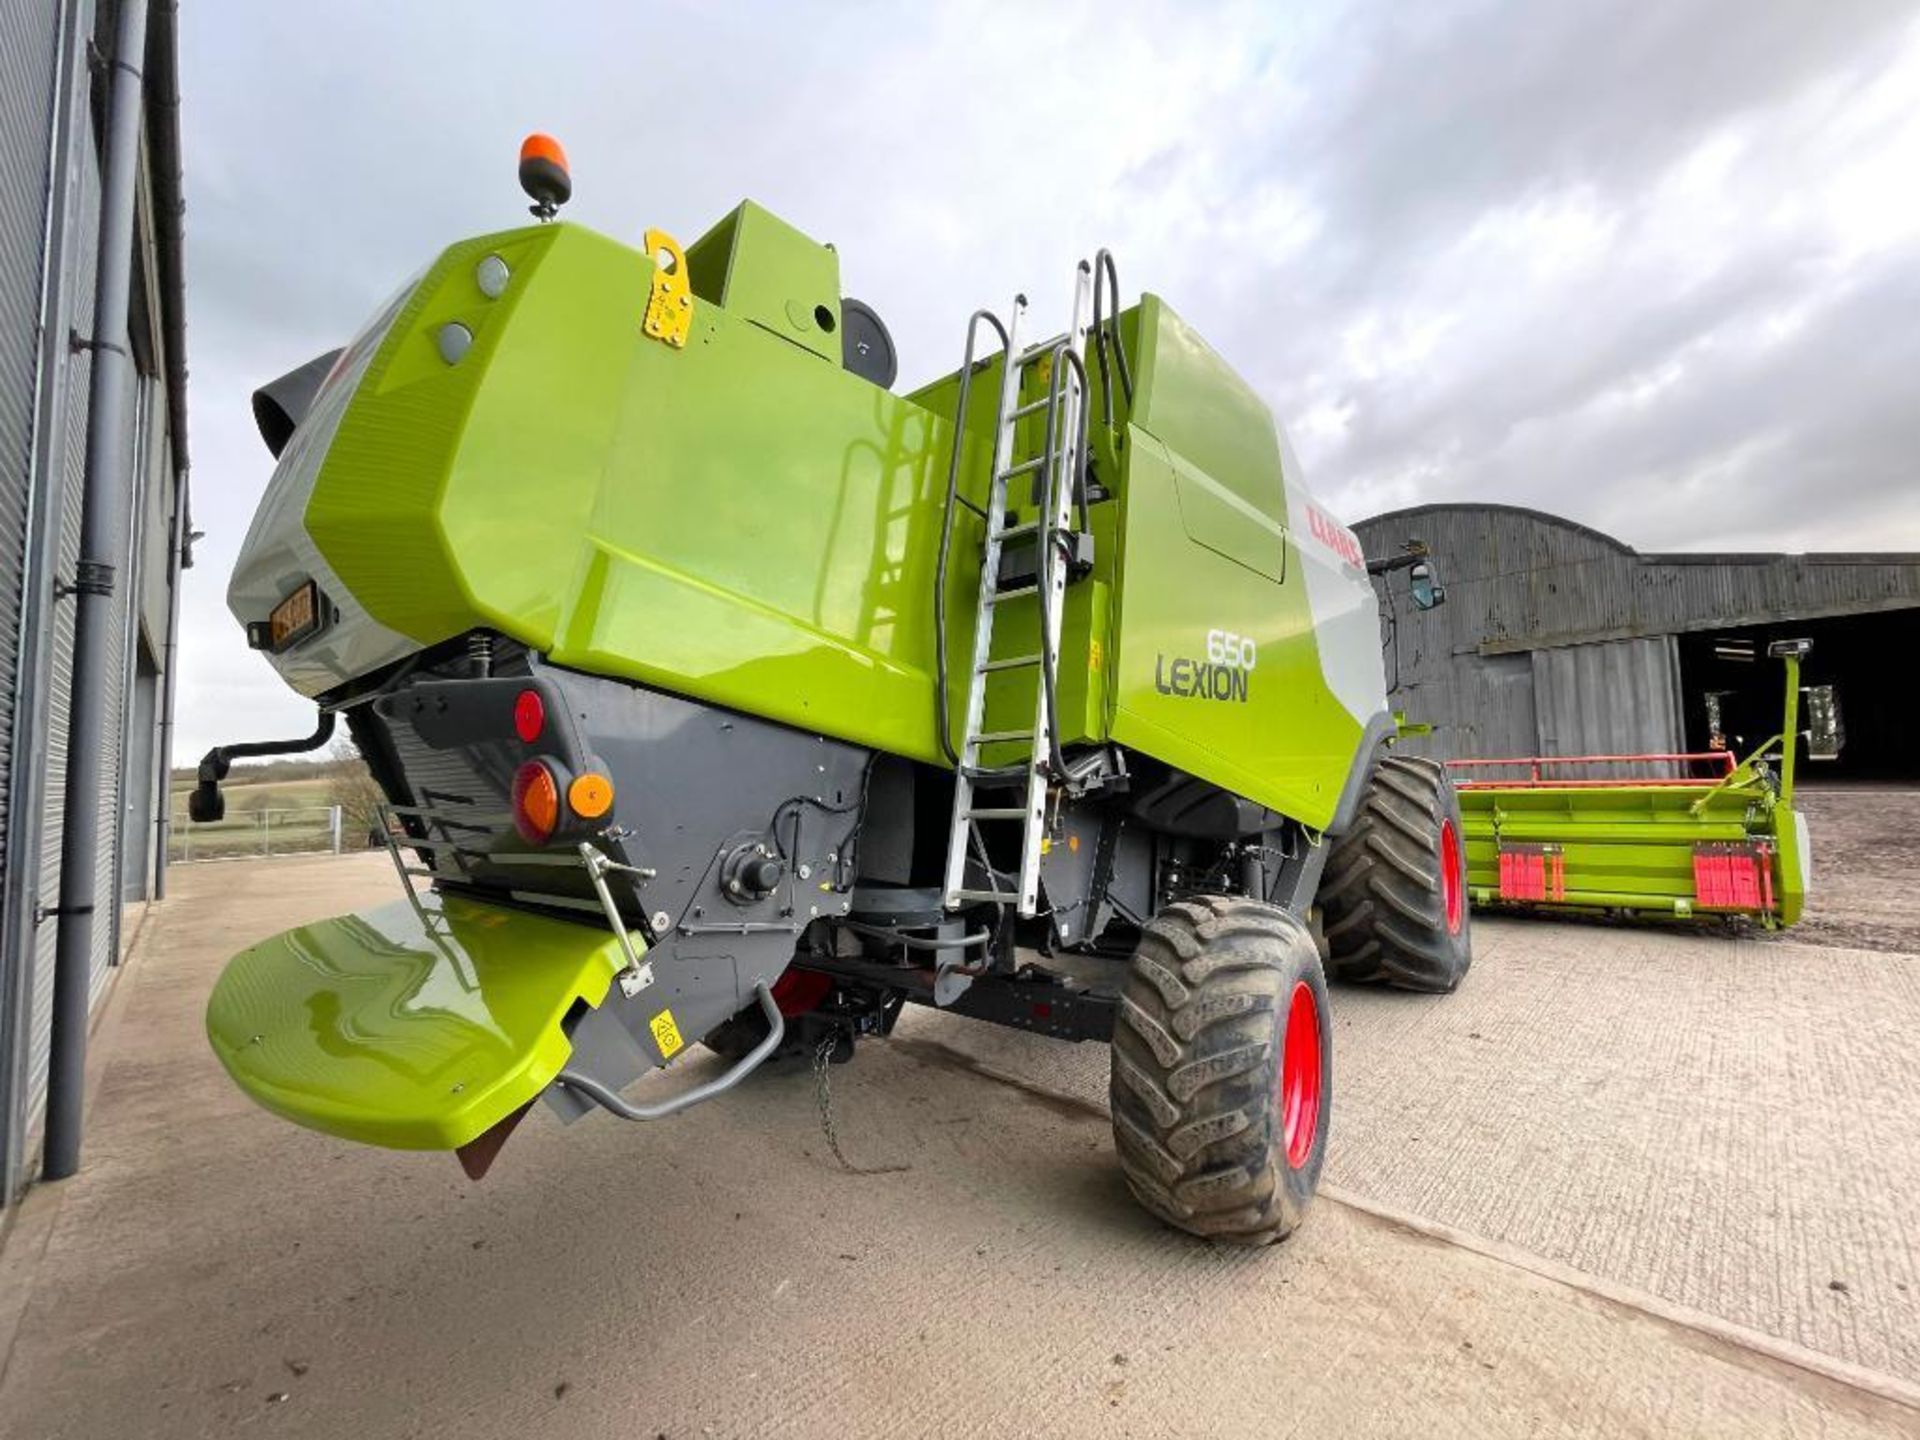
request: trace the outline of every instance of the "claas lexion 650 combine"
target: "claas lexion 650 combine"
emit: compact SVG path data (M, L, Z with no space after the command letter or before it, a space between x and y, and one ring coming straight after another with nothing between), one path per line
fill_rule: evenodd
M1316 505L1268 408L1170 307L1152 294L1125 308L1107 255L1076 268L1067 332L1029 344L1022 300L971 317L960 369L908 395L895 394L893 343L872 309L842 295L837 254L747 202L685 250L657 231L638 249L553 218L571 190L557 145L535 136L520 167L540 223L451 245L345 347L262 390L255 410L278 463L231 580L230 607L285 681L319 703L320 727L308 740L222 747L203 760L193 813L213 819L234 757L317 748L342 718L385 793L404 899L281 934L232 959L208 1004L211 1045L249 1096L296 1123L377 1146L453 1150L477 1174L536 1099L570 1122L596 1110L651 1121L729 1089L782 1049L847 1057L857 1037L887 1034L908 1001L1067 1039L1111 1041L1111 1116L1126 1184L1147 1209L1191 1233L1257 1243L1286 1236L1314 1193L1328 1137L1332 1055L1325 973L1444 993L1470 964L1466 872L1458 800L1442 766L1392 753L1374 582L1353 534ZM706 1082L661 1098L645 1078L701 1042L725 1061ZM1407 566L1417 604L1439 599L1423 562Z

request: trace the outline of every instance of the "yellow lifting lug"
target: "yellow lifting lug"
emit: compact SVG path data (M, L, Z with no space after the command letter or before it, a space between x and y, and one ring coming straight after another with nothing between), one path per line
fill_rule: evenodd
M645 249L654 266L650 293L643 320L643 331L675 348L685 348L690 331L694 308L684 254L678 242L660 229L648 229L644 238Z

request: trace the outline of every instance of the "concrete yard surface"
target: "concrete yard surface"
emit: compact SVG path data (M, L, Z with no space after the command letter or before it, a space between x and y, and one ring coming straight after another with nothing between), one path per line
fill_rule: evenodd
M1808 820L1812 852L1812 883L1802 924L1775 937L1782 942L1846 946L1910 953L1920 949L1920 865L1916 865L1914 836L1920 833L1920 787L1867 783L1798 785L1794 805Z
M1271 1251L1217 1248L1160 1228L1126 1198L1103 1117L1104 1054L920 1013L831 1075L838 1130L852 1160L888 1173L848 1174L823 1143L812 1074L787 1065L673 1121L639 1127L596 1116L568 1129L537 1108L484 1183L469 1184L449 1156L381 1153L294 1128L254 1108L226 1079L200 1033L205 996L224 958L251 940L305 920L392 897L392 868L376 858L216 863L175 872L176 897L153 912L104 1028L83 1173L30 1193L0 1254L0 1437L292 1436L1237 1435L1920 1435L1903 1311L1877 1294L1901 1274L1875 1186L1911 1182L1910 1153L1879 1169L1855 1164L1849 1146L1901 1143L1900 1121L1844 1130L1832 1148L1833 1256L1865 1289L1852 1331L1804 1325L1790 1337L1896 1375L1885 1379L1788 1359L1619 1293L1601 1293L1324 1195L1300 1234ZM1693 1122L1665 1076L1628 1067L1617 1092L1590 1084L1609 1064L1604 1041L1672 1000L1660 986L1621 985L1611 1008L1573 1023L1541 1007L1557 984L1570 1011L1596 1004L1571 973L1613 962L1605 930L1485 925L1478 964L1460 994L1440 1000L1337 990L1336 1132L1329 1182L1440 1222L1582 1260L1612 1275L1637 1273L1621 1257L1660 1254L1652 1273L1717 1275L1686 1302L1708 1310L1777 1262L1783 1294L1828 1266L1825 1238L1798 1234L1800 1167L1764 1170L1788 1227L1747 1233L1748 1120L1713 1103ZM1868 1051L1814 1045L1808 1094L1882 1104L1897 1083L1876 1038ZM1789 946L1742 946L1681 972L1705 983L1701 1013L1743 1024L1741 973L1789 962ZM1764 1045L1696 1055L1676 1028L1653 1028L1636 1045L1678 1057L1680 1084L1744 1063L1772 1106ZM1861 1002L1888 1029L1915 1019L1883 985ZM1696 1159L1650 1168L1635 1151L1651 1133ZM1678 962L1649 950L1624 963L1647 979ZM1678 1184L1693 1222L1678 1225L1657 1201ZM1709 1257L1731 1241L1747 1250L1732 1267ZM1788 1005L1813 1003L1777 978Z
M1920 1045L1920 959L1651 929L1475 918L1475 966L1456 994L1438 998L1370 988L1333 987L1336 1113L1325 1179L1372 1202L1526 1251L1850 1362L1920 1383ZM1094 1103L1105 1100L1106 1056L939 1016L910 1016L902 1035L929 1025L998 1072Z

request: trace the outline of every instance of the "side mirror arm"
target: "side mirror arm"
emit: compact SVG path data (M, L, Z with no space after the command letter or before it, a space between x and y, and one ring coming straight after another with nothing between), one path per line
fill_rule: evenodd
M322 709L319 713L316 729L312 735L296 740L249 742L214 747L199 761L196 787L189 797L188 807L190 819L196 823L212 823L224 818L225 802L219 786L227 778L233 758L303 753L321 748L329 742L334 732L336 721L334 712Z

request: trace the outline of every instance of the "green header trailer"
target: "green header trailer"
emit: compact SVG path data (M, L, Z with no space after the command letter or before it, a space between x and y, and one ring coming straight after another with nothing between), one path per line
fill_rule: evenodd
M1748 922L1770 929L1793 925L1802 915L1810 877L1810 854L1805 819L1792 807L1796 753L1800 746L1800 660L1809 647L1806 641L1785 641L1770 648L1786 669L1783 730L1742 761L1727 749L1693 753L1450 760L1463 814L1469 892L1476 907L1504 907L1545 914L1606 914L1662 920ZM1829 691L1812 695L1809 754L1831 759L1838 751L1837 714Z
M264 940L231 960L207 1007L212 1048L245 1093L288 1120L365 1144L455 1152L477 1177L536 1101L558 1119L660 1120L737 1085L775 1054L841 1061L913 1003L1066 1040L1110 1043L1113 1131L1125 1184L1149 1211L1192 1233L1248 1243L1279 1240L1302 1220L1326 1153L1333 1075L1326 975L1440 993L1459 985L1471 958L1460 813L1443 766L1394 754L1367 557L1306 488L1286 438L1258 394L1159 296L1126 304L1105 251L1073 269L1064 331L1029 339L1025 297L967 319L960 367L901 394L887 327L841 287L841 255L748 202L685 247L655 230L635 246L553 218L571 188L558 145L536 136L520 167L540 223L454 243L398 291L352 342L262 389L254 403L277 463L228 588L229 607L282 680L319 707L312 737L216 748L201 763L194 818L215 818L234 758L317 748L343 723L384 791L401 899ZM661 1095L649 1077L703 1047L712 1057L699 1084ZM1439 603L1429 568L1408 565L1415 605Z

